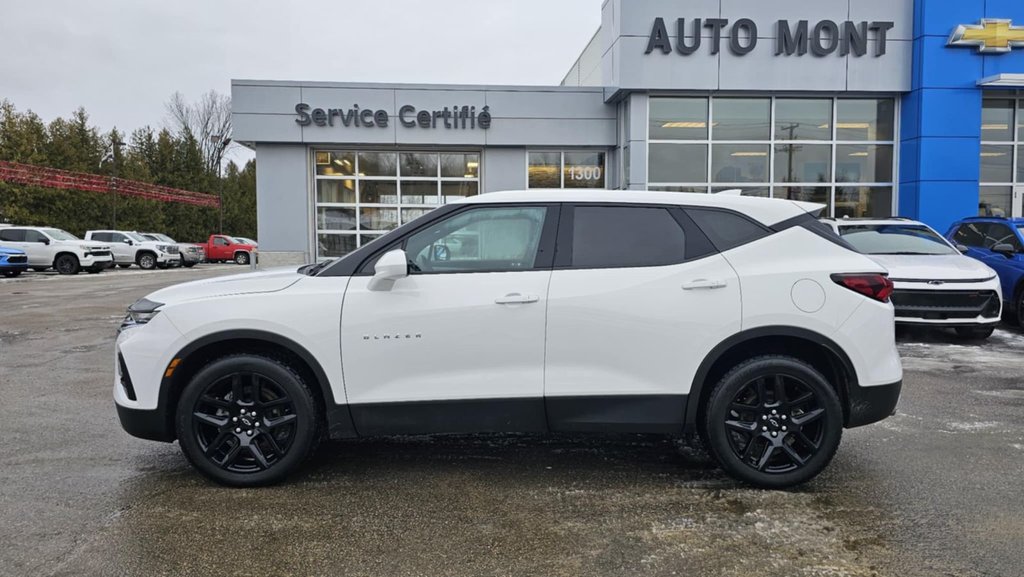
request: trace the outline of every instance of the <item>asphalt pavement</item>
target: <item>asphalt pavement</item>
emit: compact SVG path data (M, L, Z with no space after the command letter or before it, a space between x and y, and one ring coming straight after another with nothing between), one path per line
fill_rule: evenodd
M748 489L725 476L700 449L672 439L638 435L601 437L513 435L410 437L326 443L302 472L284 484L266 489L227 489L211 484L190 469L175 445L133 439L120 429L111 399L114 333L129 302L168 284L241 271L242 267L204 265L191 270L114 271L74 277L28 274L0 285L0 575L443 576L620 576L624 575L863 576L1020 576L1024 563L1024 332L1004 325L987 343L962 343L950 332L909 331L899 335L906 373L899 414L879 424L847 431L832 466L816 480L792 492Z

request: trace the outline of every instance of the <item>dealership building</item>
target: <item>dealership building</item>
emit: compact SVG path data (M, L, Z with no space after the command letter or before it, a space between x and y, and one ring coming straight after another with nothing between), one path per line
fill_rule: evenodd
M256 150L259 239L262 264L298 263L344 254L443 203L488 191L534 188L602 188L710 193L739 188L743 194L820 202L835 217L904 216L922 220L943 231L956 219L977 214L1021 216L1024 193L1024 0L607 0L602 7L602 24L558 86L430 85L248 80L232 81L234 139Z

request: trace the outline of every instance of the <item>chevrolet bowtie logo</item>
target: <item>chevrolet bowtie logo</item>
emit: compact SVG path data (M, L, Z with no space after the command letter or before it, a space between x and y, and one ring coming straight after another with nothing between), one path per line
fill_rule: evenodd
M980 25L959 25L952 34L948 42L949 46L976 46L981 53L1004 53L1009 52L1015 47L1024 47L1024 26L1013 26L1011 20L1003 19L982 19Z

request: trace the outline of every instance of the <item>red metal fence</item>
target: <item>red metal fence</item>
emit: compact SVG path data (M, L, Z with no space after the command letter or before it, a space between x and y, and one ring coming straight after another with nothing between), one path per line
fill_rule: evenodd
M212 195L135 181L87 173L68 171L14 162L0 161L0 181L51 188L74 190L102 193L112 193L165 202L174 202L209 207L219 207L219 199Z

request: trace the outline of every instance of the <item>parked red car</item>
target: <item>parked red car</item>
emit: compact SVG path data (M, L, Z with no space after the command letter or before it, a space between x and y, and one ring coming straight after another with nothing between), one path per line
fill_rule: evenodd
M255 245L239 243L231 236L215 234L210 236L206 243L197 243L205 248L207 262L221 262L232 261L240 265L248 265L256 255L257 250Z

